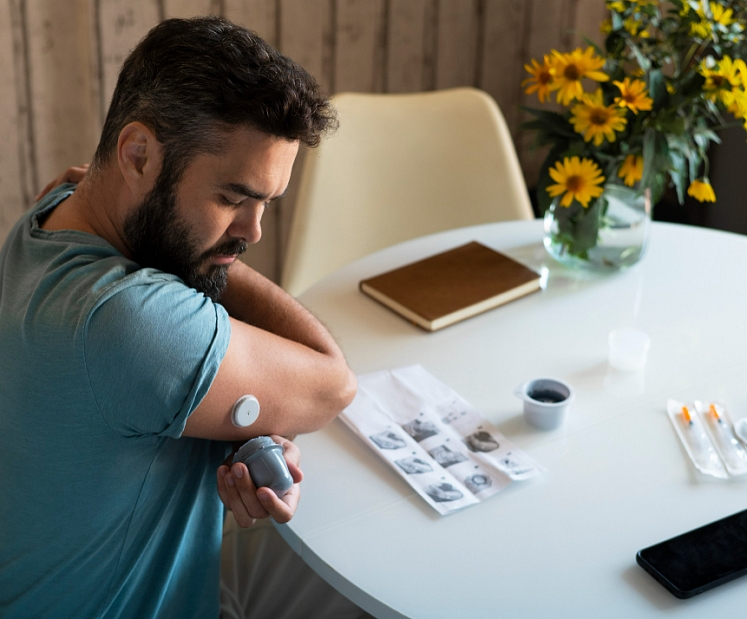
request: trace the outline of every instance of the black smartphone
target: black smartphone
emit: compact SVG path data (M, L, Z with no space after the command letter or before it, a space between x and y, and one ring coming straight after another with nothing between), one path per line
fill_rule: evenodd
M639 551L636 556L637 563L677 597L682 599L689 598L747 573L747 510L745 510Z

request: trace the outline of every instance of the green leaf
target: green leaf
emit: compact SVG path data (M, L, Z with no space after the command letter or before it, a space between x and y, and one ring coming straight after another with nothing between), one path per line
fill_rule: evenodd
M649 128L644 135L643 146L644 170L641 182L641 187L653 187L655 179L658 173L662 174L669 169L669 149L665 135L653 129Z
M633 54L638 64L644 71L648 72L651 68L651 62L647 56L639 49L637 45L636 45L629 40L628 44L630 48L633 52Z
M688 157L689 171L691 180L697 179L701 164L701 158L699 154L692 148Z
M569 254L585 258L589 249L593 248L597 243L600 215L600 211L606 207L606 200L603 196L595 200L586 208L576 201L572 202L569 207L556 206L553 214L558 226L557 240L561 241Z
M536 120L521 124L521 128L526 128L543 131L549 135L555 135L570 138L577 138L579 134L574 131L572 126L565 116L556 112L542 110L521 106L521 109L535 116ZM531 127L528 123L532 123Z
M661 109L667 103L668 95L666 88L666 82L663 73L660 69L650 70L648 77L648 83L649 93L654 102L654 109L657 110Z
M677 94L679 94L683 100L688 97L701 92L702 88L705 83L705 79L701 74L696 71L693 71L685 76L679 83L677 90Z
M622 18L620 14L615 11L612 11L611 15L612 27L614 31L620 30L624 28L624 23Z
M693 134L696 144L702 148L707 147L709 142L721 143L721 139L716 132L706 127L700 127L693 132Z
M685 119L679 116L665 116L662 114L657 117L655 127L658 131L676 136L680 136L684 135L686 128Z
M676 189L678 200L680 204L684 204L685 187L687 183L687 166L685 157L678 151L670 149L670 160L672 164L672 168L670 171L670 177Z

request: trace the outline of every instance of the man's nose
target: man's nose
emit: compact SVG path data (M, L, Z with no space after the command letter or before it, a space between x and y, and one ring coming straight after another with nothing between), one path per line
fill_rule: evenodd
M248 209L244 212L240 213L231 225L228 231L229 235L233 237L243 238L248 244L256 244L260 239L262 234L261 225L261 218L265 207L261 204L252 209Z

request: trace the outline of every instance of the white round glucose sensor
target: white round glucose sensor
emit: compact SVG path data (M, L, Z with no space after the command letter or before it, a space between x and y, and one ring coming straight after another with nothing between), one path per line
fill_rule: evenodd
M240 427L247 427L254 423L258 418L260 411L260 406L257 398L252 395L244 395L235 403L232 412L232 421L235 426Z

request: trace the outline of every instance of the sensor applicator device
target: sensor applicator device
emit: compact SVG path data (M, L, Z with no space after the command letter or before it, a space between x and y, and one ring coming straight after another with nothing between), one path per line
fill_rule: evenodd
M288 469L287 464L283 456L284 447L276 443L269 436L259 436L244 443L234 456L234 463L242 462L246 465L250 475L256 487L269 487L278 497L282 497L293 485L293 479Z

